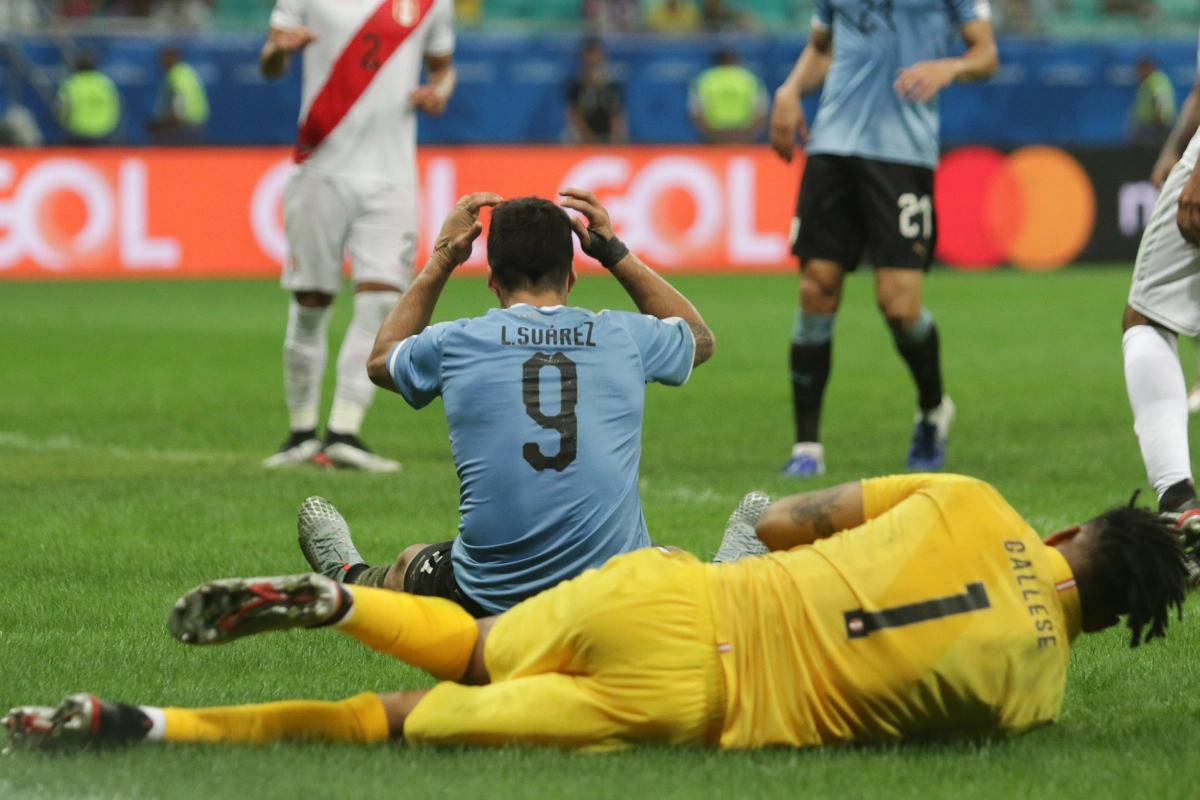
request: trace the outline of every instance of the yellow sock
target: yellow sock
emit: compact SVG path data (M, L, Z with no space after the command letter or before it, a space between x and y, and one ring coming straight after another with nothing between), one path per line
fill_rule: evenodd
M474 618L457 604L442 598L420 596L375 588L352 585L345 587L355 599L350 612L336 627L373 649L388 654L428 672L440 680L457 680L466 672L478 635L478 629Z
M175 742L229 742L263 744L287 740L316 740L334 742L372 743L386 740L390 733L383 704L375 693L364 693L338 702L304 701L288 701L259 704L191 709L170 707L162 709L166 721L163 740Z

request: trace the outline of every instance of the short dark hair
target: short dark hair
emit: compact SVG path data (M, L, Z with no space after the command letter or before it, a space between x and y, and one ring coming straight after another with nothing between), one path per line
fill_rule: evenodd
M1136 647L1142 642L1165 636L1172 608L1176 607L1181 619L1188 574L1183 546L1179 534L1168 520L1146 509L1127 506L1112 509L1089 521L1084 528L1089 540L1087 567L1076 578L1085 615L1092 615L1087 609L1094 609L1104 616L1127 616L1126 623L1131 633L1130 647Z
M76 53L74 60L74 71L90 71L96 69L96 58L91 54L86 52Z
M573 262L574 252L571 222L566 212L552 201L536 197L522 197L503 202L493 209L487 243L488 262L497 283L507 291L554 288L565 284Z

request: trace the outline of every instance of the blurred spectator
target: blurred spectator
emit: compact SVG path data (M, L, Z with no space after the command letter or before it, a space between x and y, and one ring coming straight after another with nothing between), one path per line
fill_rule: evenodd
M39 25L39 19L38 7L35 0L0 0L0 33L17 32L33 30Z
M206 30L212 27L212 7L216 0L154 0L152 8L152 16L159 28L173 32Z
M702 10L703 27L707 30L712 31L752 30L757 27L754 18L748 12L731 9L724 5L723 0L704 0Z
M61 0L58 6L57 12L59 16L67 18L86 17L90 16L93 12L95 8L95 3L91 0Z
M583 16L596 29L602 31L624 31L637 29L640 19L639 0L584 0L583 9Z
M707 141L715 143L749 142L755 140L763 130L769 105L766 87L758 77L740 64L740 58L735 51L726 49L717 55L713 66L702 72L692 85L689 100L689 109L693 122Z
M461 25L474 27L479 25L482 21L483 17L483 0L455 0L454 4L456 25Z
M1175 90L1168 76L1157 68L1155 61L1148 56L1144 56L1137 62L1137 73L1139 84L1130 113L1130 142L1160 147L1166 141L1177 115L1177 108Z
M152 0L102 0L102 15L113 17L149 17L153 9Z
M646 27L654 32L673 34L694 32L701 28L702 20L699 10L692 0L662 0L650 8L646 18Z
M160 54L160 64L165 74L159 86L153 117L147 123L147 128L156 143L174 145L198 144L203 140L204 128L209 116L209 105L205 87L194 68L182 60L179 50L173 47L163 48Z
M0 121L0 146L38 147L44 143L41 131L32 112L26 107L15 102L10 104Z
M93 58L85 53L76 57L73 72L59 87L56 109L58 119L67 135L66 139L69 144L82 145L106 144L118 125L120 117L120 98L115 84L105 75L97 70Z
M1149 18L1155 15L1157 10L1154 0L1102 0L1102 13L1116 15L1135 15L1145 18Z
M568 85L568 140L584 143L624 143L628 140L627 124L620 87L609 79L603 43L597 38L590 38L584 41L581 50L581 70L579 76Z

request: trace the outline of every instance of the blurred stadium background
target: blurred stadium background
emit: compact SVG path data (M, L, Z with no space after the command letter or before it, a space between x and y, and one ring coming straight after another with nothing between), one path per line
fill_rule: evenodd
M458 90L444 117L420 119L424 238L458 194L473 189L549 194L566 178L598 188L626 226L625 237L662 268L789 269L786 238L800 166L780 164L764 147L701 147L703 136L689 115L689 88L718 52L733 49L769 92L782 81L806 39L811 0L598 0L459 0ZM277 209L299 102L299 64L279 82L262 79L256 62L272 4L261 0L0 0L2 133L11 144L58 145L69 140L54 111L56 95L79 55L90 55L120 93L120 116L107 151L7 150L0 199L13 217L0 254L0 277L273 275L283 255L283 238ZM944 159L939 179L940 259L956 267L985 268L1007 262L1026 269L1051 269L1073 262L1129 262L1157 192L1147 181L1157 145L1131 118L1142 61L1151 61L1174 90L1176 107L1194 83L1200 6L1193 0L993 0L1002 64L994 80L948 88L941 97ZM568 126L568 86L579 72L581 40L597 33L604 37L608 75L622 90L628 147L563 149L556 146L577 139ZM152 127L164 74L159 62L163 48L176 48L204 85L212 114L188 141L222 148L201 153L131 149L158 141ZM528 147L519 154L488 150L501 145ZM524 159L523 169L508 169L512 158Z

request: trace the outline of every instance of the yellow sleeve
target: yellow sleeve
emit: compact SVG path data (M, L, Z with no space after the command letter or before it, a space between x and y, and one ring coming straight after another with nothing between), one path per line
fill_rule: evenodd
M927 474L917 473L866 479L862 480L864 520L870 520L881 515L922 489L938 484L968 480L973 480L964 476L949 474Z

